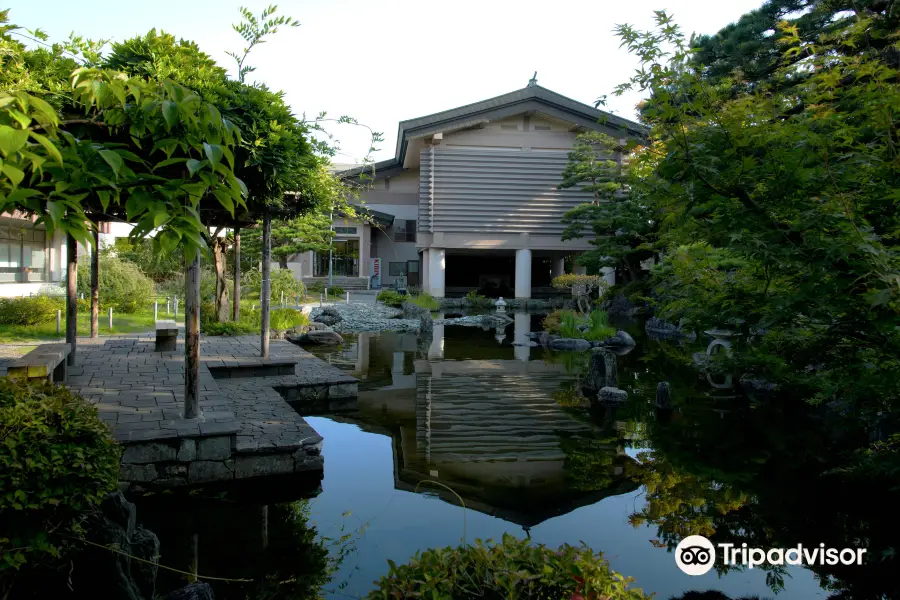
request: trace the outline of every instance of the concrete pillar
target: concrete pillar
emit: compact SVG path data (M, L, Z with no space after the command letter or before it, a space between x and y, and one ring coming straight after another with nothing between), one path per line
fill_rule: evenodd
M615 285L616 280L615 277L615 269L611 267L603 267L600 271L601 275L606 282L611 286Z
M531 282L532 254L530 249L521 249L516 251L515 268L515 297L518 299L526 299L531 297Z
M420 265L423 292L427 293L431 293L430 288L430 254L428 249L423 249L421 256Z
M440 248L431 248L429 252L429 274L430 288L429 293L436 298L443 298L445 295L445 275L446 261L445 250Z
M531 318L529 314L523 312L519 312L514 315L514 344L526 344L530 341L527 335L530 331ZM530 347L526 345L514 345L514 355L516 359L523 361L528 361L530 357Z
M551 277L554 278L563 275L565 272L565 257L552 258Z

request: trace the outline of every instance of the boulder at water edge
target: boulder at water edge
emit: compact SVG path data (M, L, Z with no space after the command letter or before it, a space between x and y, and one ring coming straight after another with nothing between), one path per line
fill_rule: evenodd
M619 330L614 336L602 341L597 345L608 347L630 347L635 345L634 339L626 331Z
M293 343L303 346L306 345L338 345L343 344L344 340L338 333L330 330L322 331L311 331L305 334L294 336L289 336L287 339Z
M627 402L628 394L626 391L613 387L604 387L599 390L598 397L600 401L604 403L619 404Z
M554 350L585 351L591 348L591 342L582 339L570 338L561 338L555 339L549 342L549 347Z

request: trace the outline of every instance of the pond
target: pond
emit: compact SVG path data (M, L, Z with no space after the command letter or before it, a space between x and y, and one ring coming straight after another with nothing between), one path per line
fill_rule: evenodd
M234 495L207 490L189 499L140 498L141 519L179 513L178 524L153 524L176 565L197 567L204 575L257 579L256 584L213 582L218 598L270 597L301 598L321 585L327 598L362 597L387 570L387 559L403 563L419 550L509 534L552 546L585 544L605 555L614 570L635 578L637 586L662 598L677 597L689 591L717 590L731 597L828 598L832 590L853 589L858 597L881 597L887 565L734 569L692 578L677 569L672 550L689 533L761 548L824 545L841 548L865 538L871 550L891 547L892 507L879 505L880 485L836 486L823 477L832 455L858 442L857 432L836 429L814 410L787 402L751 402L732 390L715 388L683 362L697 347L647 339L638 323L629 328L638 346L617 358L618 386L630 393L627 404L616 407L588 406L578 391L588 355L556 353L512 344L539 327L540 315L516 315L516 323L497 329L437 325L433 340L422 343L415 334L387 332L344 336L349 342L339 349L318 351L321 358L361 379L358 400L326 406L294 405L324 439L325 472L321 485L291 481ZM656 409L655 390L660 380L671 383L673 410ZM325 576L326 551L312 540L315 534L326 537L325 548L340 559L329 582ZM283 581L292 581L279 593L270 594Z

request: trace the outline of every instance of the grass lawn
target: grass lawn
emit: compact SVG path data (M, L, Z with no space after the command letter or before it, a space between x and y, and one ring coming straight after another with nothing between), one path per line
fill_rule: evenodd
M24 343L40 341L65 339L66 316L63 315L60 334L56 334L56 320L43 324L31 326L24 326L0 324L0 343ZM113 313L113 329L109 328L108 314L101 313L99 320L99 332L100 336L115 334L150 332L154 330L154 321L152 309L129 314L121 313ZM77 336L90 336L90 314L78 314ZM172 318L166 315L164 311L160 311L159 319ZM179 314L178 322L183 325L183 315Z

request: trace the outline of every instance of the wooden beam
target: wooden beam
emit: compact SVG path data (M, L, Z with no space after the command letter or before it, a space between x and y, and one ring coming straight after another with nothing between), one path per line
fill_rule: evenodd
M241 291L240 282L241 272L240 261L241 257L240 240L240 225L234 227L234 259L233 274L233 297L232 318L234 322L239 322L240 318L240 295Z
M260 297L261 319L261 355L264 359L269 357L269 352L271 289L271 216L267 207L263 217L263 229L261 293Z
M192 261L186 264L185 275L185 308L184 312L185 324L185 365L184 418L189 419L199 417L199 324L200 298L200 257L198 249Z
M99 322L99 252L100 248L99 227L99 223L95 223L95 229L93 233L94 241L94 248L91 255L91 272L90 276L91 294L91 310L90 337L94 339L98 338Z
M67 358L67 364L72 367L75 363L77 328L77 304L76 289L77 281L77 245L75 239L69 234L67 234L67 266L66 321L66 342L70 344L71 351Z

